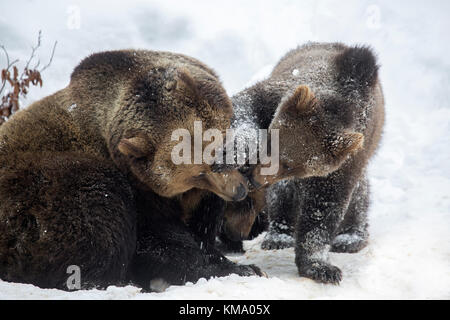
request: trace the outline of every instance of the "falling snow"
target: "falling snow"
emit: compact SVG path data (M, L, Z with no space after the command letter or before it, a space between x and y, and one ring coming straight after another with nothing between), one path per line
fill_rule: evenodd
M141 293L139 288L131 286L68 292L0 281L0 299L295 299L418 299L427 298L450 299L450 241L448 229L450 222L450 122L450 83L448 54L450 47L445 31L450 29L450 2L397 1L385 2L371 0L370 5L379 8L379 16L371 17L367 2L352 0L337 4L330 0L293 2L279 1L267 2L251 1L239 3L239 11L234 2L218 2L199 0L195 4L171 0L146 2L130 0L125 7L116 2L106 6L95 1L82 5L80 29L69 29L65 27L68 6L74 1L43 2L5 1L0 2L0 12L8 12L8 19L0 19L0 42L9 49L10 56L26 61L37 30L44 29L46 38L43 49L54 40L60 40L51 68L45 71L43 89L30 91L25 104L29 104L66 86L75 65L84 57L95 51L128 48L143 48L181 52L203 60L219 74L230 96L251 84L268 76L275 63L289 50L308 41L340 41L350 44L364 43L373 47L381 64L380 75L386 100L386 124L381 147L369 168L372 198L368 246L356 254L330 254L330 261L343 271L343 282L338 286L322 285L298 276L293 248L263 251L260 246L265 234L244 243L245 254L228 256L234 262L257 265L268 274L268 278L230 276L199 281L181 286L169 286L161 280L151 284L156 293ZM244 137L254 125L254 119L244 117L245 121L233 124ZM293 77L307 77L299 66L289 71ZM158 23L149 23L148 15L165 22L162 29Z

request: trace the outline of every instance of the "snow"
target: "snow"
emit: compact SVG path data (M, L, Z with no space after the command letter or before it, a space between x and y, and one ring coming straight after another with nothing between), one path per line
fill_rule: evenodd
M351 244L359 241L363 241L364 240L360 235L356 234L343 234L339 235L334 238L332 243L333 245L337 243L340 244L350 245Z
M69 112L73 112L77 107L77 105L75 104L73 104L69 106L68 109Z
M124 48L142 48L180 52L196 57L214 68L221 76L225 87L231 95L268 75L275 64L288 50L307 41L340 41L351 44L363 43L371 45L378 54L386 102L386 123L382 146L370 166L372 201L370 216L370 241L368 247L356 254L330 254L330 261L343 270L343 282L338 286L318 284L308 279L297 277L293 248L265 251L259 248L264 235L245 243L246 254L229 256L236 262L257 264L268 274L268 278L230 276L205 280L183 286L172 286L160 293L142 293L133 286L73 292L40 289L31 285L0 282L0 299L361 299L365 298L376 299L450 299L450 129L450 61L447 54L450 47L445 31L450 29L450 3L446 1L327 1L197 1L193 4L174 0L152 1L104 2L95 0L83 1L1 1L0 11L9 13L0 17L0 42L9 50L10 56L26 61L40 29L43 33L42 46L38 53L43 62L48 61L54 40L59 40L52 66L43 73L43 89L32 88L24 104L28 104L67 85L72 69L82 58L95 51Z

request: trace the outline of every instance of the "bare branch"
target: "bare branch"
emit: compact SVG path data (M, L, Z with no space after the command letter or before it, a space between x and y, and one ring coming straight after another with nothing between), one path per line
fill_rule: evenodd
M4 51L5 57L6 55L7 65L6 70L10 70L8 69L10 68L20 60L18 59L16 59L11 62L10 62L8 53L6 49L3 45L0 45L0 48Z
M51 56L49 61L40 71L41 73L45 70L51 65L55 52L56 47L57 45L57 41L55 41L52 51Z
M4 45L0 45L0 48L3 50L6 57L7 63L7 69L9 65L9 56L6 49L5 49Z
M4 69L7 71L9 71L10 68L20 60L18 59L16 59L11 62L10 62L8 53L6 49L3 45L0 45L0 47L4 52L6 59L7 63L7 67ZM4 88L6 84L6 78L3 82L2 80L2 85L0 88L0 94L2 93Z
M0 49L3 50L6 60L6 68L1 69L1 82L0 95L1 99L0 104L0 125L9 119L9 117L19 110L20 106L20 97L25 99L31 86L36 86L40 85L42 88L43 81L41 77L41 72L47 69L52 63L56 48L57 42L54 43L49 61L46 65L39 70L38 69L41 64L40 60L37 56L37 52L41 45L42 33L40 30L38 36L36 45L31 47L31 53L19 77L18 69L15 65L19 60L17 59L11 62L9 55L6 49L3 45L0 45ZM11 88L3 97L1 94L5 87L7 82ZM34 63L34 67L30 66Z
M40 63L40 59L39 58L36 64L33 68L33 70L37 69L39 67Z
M20 79L22 80L25 75L25 71L29 69L29 66L34 57L37 50L41 45L41 39L42 33L40 29L38 35L38 40L36 46L32 47L34 46L31 47L32 51L30 57L26 63L25 67L24 68L24 72L21 74Z

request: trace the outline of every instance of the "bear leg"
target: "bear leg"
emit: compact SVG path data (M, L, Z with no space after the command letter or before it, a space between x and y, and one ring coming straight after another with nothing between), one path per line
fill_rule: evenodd
M370 201L370 187L368 179L364 176L358 183L354 191L346 214L344 220L339 228L337 236L333 239L330 251L342 253L357 253L367 245L369 235L367 217Z
M292 180L282 181L270 187L267 191L266 200L267 198L267 210L269 217L269 229L265 236L261 245L262 249L269 250L288 248L293 247L295 243L294 236L295 224L299 209L298 194L298 189L295 182L295 179Z
M207 193L202 199L195 209L187 224L189 228L198 240L201 246L215 246L216 237L219 233L224 216L225 210L225 200L212 193Z
M29 283L45 288L71 289L68 285L68 266L78 266L81 288L117 284L125 280L126 270L134 252L136 238L134 201L129 184L122 175L111 165L91 156L77 153L60 153L47 154L26 153L18 156L8 167L0 169L0 279L8 281Z
M340 269L328 263L328 252L332 241L345 215L355 183L356 176L352 174L352 167L348 166L340 169L325 177L308 178L298 182L302 187L299 193L301 200L301 211L297 221L296 230L295 260L300 276L307 277L322 283L327 283L338 284L342 278L342 273Z
M154 218L148 225L144 233L139 235L136 252L130 272L130 279L145 290L156 291L164 290L169 285L182 285L188 282L195 282L201 278L205 278L225 276L234 273L242 276L263 275L258 267L251 265L239 265L230 261L212 246L201 243L183 222L163 217L157 214L150 214Z

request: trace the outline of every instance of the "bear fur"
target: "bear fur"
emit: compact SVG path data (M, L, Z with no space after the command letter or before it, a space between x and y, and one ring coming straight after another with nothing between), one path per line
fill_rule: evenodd
M178 128L188 129L192 134L194 120L202 121L204 128L228 129L232 112L232 106L215 73L199 61L180 54L140 50L123 50L94 54L82 61L73 71L70 83L67 87L19 112L0 127L0 279L7 281L30 283L41 287L67 289L67 267L74 264L80 267L83 288L133 282L147 289L152 289L152 281L156 279L171 284L182 284L202 277L219 276L235 272L242 275L261 274L255 266L239 266L229 261L211 245L203 246L202 242L210 243L210 234L198 234L210 221L223 216L223 201L244 197L246 180L236 171L214 172L208 164L173 164L170 155L175 142L170 140L172 131ZM196 223L187 223L196 216Z
M268 216L266 211L265 188L251 189L244 200L232 202L224 202L225 210L218 234L218 240L217 244L222 252L239 253L244 252L242 240L249 240L253 239L268 229L269 223Z
M269 230L262 244L263 248L270 249L282 248L295 245L296 262L300 275L325 283L338 283L342 277L341 270L327 262L327 253L330 249L335 252L357 252L367 244L368 234L367 212L369 207L369 184L367 179L366 168L380 141L384 119L384 98L378 76L378 66L374 55L368 47L349 47L339 43L310 43L288 52L275 67L269 78L243 91L233 98L233 103L237 102L254 116L256 125L260 128L278 129L280 145L280 167L278 173L272 176L261 176L259 164L252 172L252 182L266 190L265 206L270 222Z

